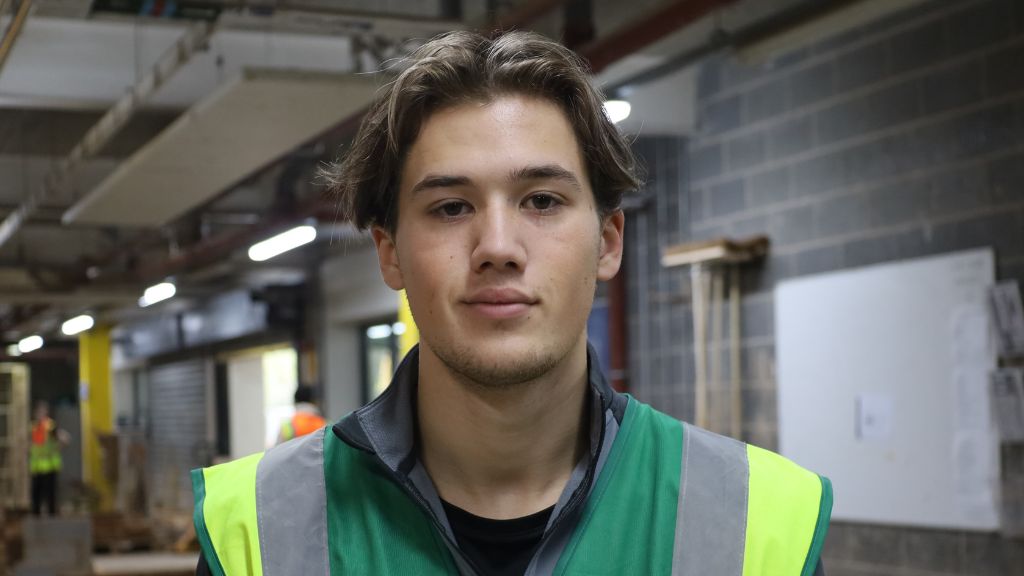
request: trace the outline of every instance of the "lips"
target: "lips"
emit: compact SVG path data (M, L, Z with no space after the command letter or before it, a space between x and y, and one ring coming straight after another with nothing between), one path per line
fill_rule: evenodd
M538 303L537 299L519 290L508 288L489 288L475 292L464 301L474 312L488 318L495 319L508 319L522 316L529 312L530 308Z

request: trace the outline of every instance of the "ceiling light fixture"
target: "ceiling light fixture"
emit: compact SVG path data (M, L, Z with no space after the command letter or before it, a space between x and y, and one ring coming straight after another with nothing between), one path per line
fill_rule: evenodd
M316 228L310 225L302 225L257 243L249 249L248 254L253 261L264 261L283 253L314 241L317 235Z
M369 327L366 332L367 337L372 340L377 340L387 338L391 336L393 332L391 326L387 324L382 324L378 325L374 325Z
M631 110L631 106L629 102L624 100L608 100L604 102L604 109L610 120L614 123L618 123L629 117Z
M143 296L139 300L139 307L147 307L158 302L169 299L174 296L176 292L176 288L174 284L169 282L162 282L146 289Z
M44 342L41 336L37 335L33 335L23 339L18 342L18 349L23 355L39 349L43 346Z
M88 315L81 315L65 321L62 325L61 329L64 334L68 336L72 336L90 329L94 326L94 318Z

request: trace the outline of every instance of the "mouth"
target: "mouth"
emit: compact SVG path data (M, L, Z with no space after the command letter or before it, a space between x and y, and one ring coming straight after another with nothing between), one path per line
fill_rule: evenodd
M474 293L463 302L475 313L488 319L508 319L520 317L526 315L532 307L538 304L539 300L515 289L486 289Z

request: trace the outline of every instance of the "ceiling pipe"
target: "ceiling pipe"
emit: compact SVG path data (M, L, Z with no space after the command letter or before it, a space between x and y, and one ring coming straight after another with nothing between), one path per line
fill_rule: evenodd
M34 351L27 355L15 356L10 356L6 351L6 345L0 348L0 362L11 362L26 363L30 364L34 362L47 362L62 361L72 363L78 360L78 352L76 348L56 347L49 346Z
M379 11L355 9L346 7L332 7L326 4L292 3L275 1L271 6L261 6L249 0L222 1L218 6L224 10L246 10L264 13L293 13L322 16L334 16L358 19L421 23L426 22L447 23L456 22L461 19L461 0L441 0L441 9L439 15L434 17L408 13L398 14Z
M0 290L0 300L7 304L84 305L133 305L137 302L139 294L137 289L123 290L85 290L66 292L52 292L39 290L27 291L12 291Z

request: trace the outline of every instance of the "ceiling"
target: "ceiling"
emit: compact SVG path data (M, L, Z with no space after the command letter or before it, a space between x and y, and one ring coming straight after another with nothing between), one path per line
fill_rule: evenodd
M802 0L524 0L361 0L221 1L197 3L214 8L199 19L180 18L190 2L167 3L179 11L163 17L104 10L103 6L126 5L140 11L154 3L93 0L37 0L5 62L0 54L0 219L16 221L9 239L0 234L0 342L56 328L60 320L86 310L108 321L139 313L134 303L145 286L172 276L186 297L201 298L228 287L300 280L309 268L309 254L288 254L263 265L247 261L244 249L274 232L308 219L319 220L325 239L353 233L334 224L335 211L314 178L317 165L330 160L354 132L362 111L386 75L373 74L434 33L457 28L495 29L528 28L559 37L581 16L592 20L593 38L577 47L587 57L604 54L597 81L633 102L633 114L621 127L630 134L688 134L695 125L695 82L692 66L669 67L655 79L634 80L683 54L708 45L716 29L737 29L795 5ZM100 123L95 148L68 165L61 164ZM11 29L12 13L0 15L0 32ZM663 30L666 14L681 20L675 29ZM314 256L332 248L322 242L312 249Z

